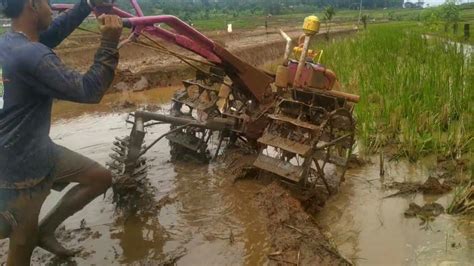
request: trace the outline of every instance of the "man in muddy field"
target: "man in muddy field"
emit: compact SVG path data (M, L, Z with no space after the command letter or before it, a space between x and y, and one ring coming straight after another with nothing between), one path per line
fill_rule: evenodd
M98 19L102 36L93 64L85 74L77 72L64 65L51 49L55 47L77 28L90 13L93 6L103 4L100 0L79 0L74 8L60 15L53 21L49 0L0 0L0 6L4 15L12 19L12 30L0 37L0 213L0 238L10 238L7 265L29 265L32 251L38 246L61 257L73 256L76 252L64 248L54 236L55 229L66 219L81 209L98 196L104 193L111 186L111 172L90 159L53 143L49 136L53 98L82 103L98 103L113 79L119 56L117 48L122 29L122 20L116 16L102 15ZM51 188L59 191L64 189L70 183L79 183L70 189L51 211L38 223L40 209Z

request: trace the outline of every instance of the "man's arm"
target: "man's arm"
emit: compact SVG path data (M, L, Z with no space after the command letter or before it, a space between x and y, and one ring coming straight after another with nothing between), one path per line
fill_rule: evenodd
M58 57L53 52L45 54L35 68L33 73L41 83L34 88L41 93L58 99L71 101L81 103L99 103L107 89L113 81L115 69L118 63L119 56L116 42L111 42L103 40L95 56L94 63L84 75L64 65Z
M54 48L58 45L76 29L90 13L91 9L86 0L79 0L81 1L71 9L66 11L55 19L53 21L47 30L41 33L39 41L50 48Z

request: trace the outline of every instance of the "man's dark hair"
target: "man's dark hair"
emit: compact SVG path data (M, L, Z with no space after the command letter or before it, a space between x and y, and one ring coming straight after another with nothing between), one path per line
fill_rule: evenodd
M17 18L22 12L25 5L26 0L0 0L0 9L5 16L9 18Z

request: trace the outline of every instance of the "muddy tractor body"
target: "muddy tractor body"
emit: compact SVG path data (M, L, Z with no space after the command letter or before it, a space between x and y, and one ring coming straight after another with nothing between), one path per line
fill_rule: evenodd
M160 140L167 139L170 145L171 158L176 160L191 156L203 161L218 156L224 146L244 145L253 149L257 156L253 166L263 171L277 176L286 182L309 186L322 185L331 191L328 177L338 182L342 181L354 141L355 122L352 115L354 103L358 101L358 96L347 94L333 89L337 81L335 73L316 62L321 55L309 49L311 38L319 30L319 22L315 16L305 19L300 45L293 49L296 60L291 59L292 41L285 33L280 32L287 42L284 60L274 76L243 61L178 18L171 16L144 16L136 0L130 0L137 14L133 15L112 6L106 11L124 17L124 25L133 30L127 41L136 41L144 37L159 48L158 38L182 47L206 59L206 63L196 67L196 78L182 81L183 87L175 93L168 114L139 111L130 114L132 127L131 134L124 138L117 138L109 167L116 175L116 183L123 188L134 189L138 181L145 179L147 170L144 154ZM170 131L145 146L146 128L157 124L170 124ZM67 9L66 4L55 9ZM156 24L167 24L165 28ZM191 63L178 56L182 60L191 65Z

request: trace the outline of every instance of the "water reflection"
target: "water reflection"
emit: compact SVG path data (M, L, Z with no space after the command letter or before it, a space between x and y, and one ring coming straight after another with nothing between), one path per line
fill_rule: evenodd
M110 236L112 240L118 240L118 244L122 250L118 253L121 255L120 263L131 263L144 258L153 258L159 255L163 254L163 248L166 237L166 233L160 225L159 221L154 217L131 215L130 216L118 218L115 224L115 227L112 231Z

